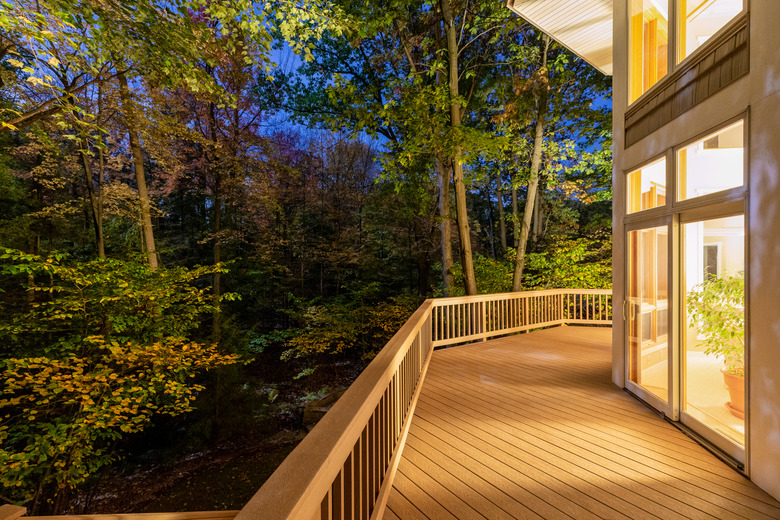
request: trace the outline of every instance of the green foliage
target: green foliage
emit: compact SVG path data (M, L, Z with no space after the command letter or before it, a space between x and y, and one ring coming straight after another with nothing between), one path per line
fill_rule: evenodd
M557 237L540 252L528 253L526 257L526 268L523 280L523 290L529 290L556 288L611 288L611 238L603 243L593 239L562 236ZM511 292L515 257L515 248L508 248L504 259L493 259L477 254L474 259L474 267L480 294ZM456 281L461 274L461 265L456 263L452 270ZM459 296L464 294L462 285L458 285L451 292L453 296Z
M143 263L112 260L71 263L64 254L42 257L4 248L1 256L0 272L13 280L22 274L34 283L27 285L28 305L6 306L0 318L0 339L9 354L0 361L0 485L4 495L21 502L36 498L33 508L44 492L49 497L61 496L117 457L114 444L124 436L143 430L156 414L175 415L192 410L191 402L203 388L193 379L198 372L239 361L236 356L218 354L216 347L189 340L203 313L214 312L213 297L193 284L198 278L224 268L169 269L153 272Z
M745 315L744 309L745 297L744 277L741 273L711 278L693 288L687 295L687 311L690 318L689 327L697 329L704 338L700 344L705 347L704 353L714 355L722 359L727 373L744 377L744 337Z
M330 302L326 304L314 304L304 305L293 314L302 326L291 331L293 336L285 345L289 348L282 355L282 359L286 360L295 358L312 357L323 354L358 354L363 358L372 358L407 320L417 307L418 299L402 295L383 301L353 299Z
M544 251L526 254L526 271L522 285L527 289L570 288L582 288L603 289L611 287L611 238L605 243L587 238L554 237L553 241Z
M474 256L474 270L478 288L480 294L486 294L510 292L512 288L514 254L514 250L509 250L506 260L494 259L478 254ZM465 293L462 283L462 268L460 263L456 263L453 267L452 271L454 279L460 281L455 285L450 292L451 296L463 296ZM442 296L441 288L436 296Z

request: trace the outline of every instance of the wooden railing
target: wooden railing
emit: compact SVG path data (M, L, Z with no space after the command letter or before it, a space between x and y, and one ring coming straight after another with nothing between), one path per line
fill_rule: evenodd
M373 519L381 517L398 463L419 392L434 347L468 342L495 336L561 324L611 324L611 290L570 290L566 289L497 294L427 300L395 335L355 382L275 472L237 516L235 520L294 520L301 519L342 520Z
M434 347L462 343L549 326L568 324L611 324L611 290L571 290L565 289L426 300L402 327L331 409L285 460L249 502L235 516L235 520L363 520L380 518L392 485L392 477L398 464L420 390ZM236 513L231 511L208 516L209 513L174 513L155 516L150 514L149 520L224 520ZM0 519L15 520L22 512L7 505ZM118 520L143 520L137 515L111 515ZM84 516L83 520L106 520L102 517Z
M397 465L422 381L432 352L431 311L435 304L433 300L427 300L410 318L330 410L286 459L237 516L235 520L282 519L294 520L303 519L344 520L373 518L383 509L392 484L389 478Z
M16 520L21 518L23 520L232 520L238 512L237 510L214 511L155 513L100 514L67 515L45 516L34 516L30 517L24 516L26 512L26 508L9 505L2 505L0 508L0 520Z
M546 290L437 299L433 310L432 325L434 347L470 342L491 337L562 324L612 324L611 290L563 289Z

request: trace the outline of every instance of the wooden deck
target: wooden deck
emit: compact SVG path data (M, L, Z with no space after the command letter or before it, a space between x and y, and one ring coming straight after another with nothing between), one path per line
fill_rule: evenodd
M384 514L385 519L618 519L780 519L780 504L635 399L611 384L611 328L559 327L434 352Z

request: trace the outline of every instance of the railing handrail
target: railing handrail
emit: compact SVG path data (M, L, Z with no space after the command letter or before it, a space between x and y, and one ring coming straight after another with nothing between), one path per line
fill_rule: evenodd
M283 462L255 495L237 515L235 520L254 520L258 518L277 519L304 519L319 517L319 508L322 500L331 489L331 485L353 450L355 445L394 376L411 344L420 333L430 315L433 304L432 300L426 300L399 330L336 403Z
M556 288L552 289L545 289L525 291L498 293L494 293L464 296L439 297L432 300L436 307L453 303L466 302L474 302L510 299L514 297L528 297L557 294L581 294L612 295L612 289L565 289Z
M235 520L252 520L259 518L279 520L331 518L331 510L349 508L349 518L374 518L380 512L389 491L419 390L434 346L448 343L469 341L536 327L567 323L605 323L611 301L611 291L607 289L551 289L546 290L427 299L398 331L366 369L237 515ZM366 434L375 435L378 428L382 443L380 475L366 466L376 442L366 445ZM436 335L435 324L464 324L465 334L447 334L445 340ZM595 320L570 316L570 310L588 305L599 308L599 318ZM505 320L503 315L522 312L523 316ZM355 478L368 478L371 482L355 482ZM376 415L384 411L383 418L377 419Z
M571 324L592 325L611 324L611 289L547 289L541 290L453 297L436 299L432 314L433 346L438 347L461 344L544 327Z
M392 485L392 477L399 460L420 390L434 346L451 343L461 343L546 326L568 323L590 324L611 322L611 289L549 289L545 290L428 299L417 309L349 388L240 511L120 515L86 515L67 517L88 520L103 520L109 516L123 520L228 520L235 514L235 520L298 520L329 519L333 509L349 508L350 515L334 515L339 518L376 518L381 512ZM14 520L24 513L24 509L11 506L0 506L0 520ZM435 328L437 324L459 325L441 339ZM582 312L582 306L592 306L594 312ZM38 516L37 520L55 520Z

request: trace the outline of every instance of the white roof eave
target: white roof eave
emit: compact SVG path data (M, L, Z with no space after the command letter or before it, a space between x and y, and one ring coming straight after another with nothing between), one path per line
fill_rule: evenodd
M613 67L612 56L613 14L612 8L613 0L507 0L507 7L546 34L605 74L612 75Z

